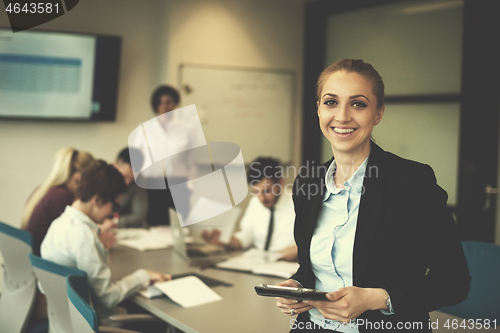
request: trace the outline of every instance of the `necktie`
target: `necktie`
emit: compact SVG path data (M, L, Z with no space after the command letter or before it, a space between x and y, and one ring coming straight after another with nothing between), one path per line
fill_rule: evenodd
M266 251L268 251L270 244L270 243L272 236L274 224L274 207L272 207L271 209L270 207L270 212L271 212L269 225L267 237L264 249Z

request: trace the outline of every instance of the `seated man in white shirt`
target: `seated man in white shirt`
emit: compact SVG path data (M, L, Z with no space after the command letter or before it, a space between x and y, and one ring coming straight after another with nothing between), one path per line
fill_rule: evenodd
M283 171L278 159L260 157L251 163L247 175L247 181L251 187L253 196L240 223L240 231L234 234L229 243L225 244L219 241L220 231L216 229L202 232L203 238L210 244L223 245L230 249L245 249L253 246L258 249L273 252L281 252L281 259L292 261L297 260L297 248L294 241L293 232L295 215L291 194L285 192Z
M101 160L97 160L83 170L73 204L67 207L60 217L53 221L41 246L41 256L45 259L64 265L85 271L93 293L97 296L96 305L102 319L113 313L115 308L121 301L130 296L146 284L158 281L171 280L171 275L140 269L124 277L120 280L112 282L111 272L108 262L108 251L99 239L100 230L98 224L113 212L118 210L121 197L127 188L122 175L112 166Z

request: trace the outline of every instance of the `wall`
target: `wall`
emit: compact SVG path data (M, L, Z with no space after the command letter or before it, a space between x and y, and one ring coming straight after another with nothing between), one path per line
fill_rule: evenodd
M404 1L350 12L331 14L327 20L326 66L344 58L358 58L372 64L384 80L386 97L406 95L418 96L428 94L459 93L461 84L463 0L423 0L419 1ZM459 128L460 109L458 103L390 103L386 101L385 115L379 125L375 127L372 135L376 143L386 150L399 156L431 165L436 175L438 184L446 190L449 196L448 205L456 206L458 172ZM331 158L330 144L324 139L323 150L323 161ZM360 23L351 27L350 23L356 20Z
M500 246L500 193L496 195L497 202L496 200L496 223L495 234L496 232L495 239L495 243ZM499 189L500 187L500 169L499 167L498 174L496 188ZM499 166L500 164L500 150L499 152ZM499 146L500 148L500 143Z
M301 91L303 22L303 0L244 1L240 0L227 1L177 0L166 1L158 0L139 1L135 0L86 0L62 17L42 25L39 29L120 35L123 39L117 118L116 122L92 124L82 123L18 121L0 120L0 220L19 227L24 204L30 193L49 173L55 152L65 145L92 152L97 157L111 161L122 147L126 146L128 134L140 123L152 117L149 107L150 92L160 83L177 84L177 74L179 63L186 62L266 68L282 68L294 70L297 74L297 91ZM300 160L298 152L300 145L299 107L302 98L296 96L296 135L294 141L295 152L294 163L298 164ZM8 20L4 11L0 11L0 26L8 26Z
M206 1L202 0L173 0L170 7L172 15L167 28L169 32L167 46L171 52L167 53L167 66L165 82L179 82L179 65L183 63L205 64L268 69L292 69L296 75L296 92L301 92L302 70L303 11L304 5L302 0L276 0L272 1L258 0L251 1L229 0ZM294 135L292 164L300 164L300 113L301 97L296 94L292 103L294 106ZM286 140L278 135L275 140ZM287 146L279 143L274 146Z

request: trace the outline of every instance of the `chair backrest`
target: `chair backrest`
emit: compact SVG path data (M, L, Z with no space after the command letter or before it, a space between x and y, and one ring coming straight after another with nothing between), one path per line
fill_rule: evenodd
M3 279L2 293L0 299L0 326L3 332L10 332L15 333L24 331L35 303L36 293L36 278L28 256L32 250L32 235L25 231L21 230L0 222L0 251L3 257L4 274Z
M66 277L70 275L84 276L86 279L86 273L78 269L58 264L41 258L30 253L29 257L35 273L38 279L42 292L46 295L49 321L49 333L62 333L73 332L69 310L68 298L66 284Z
M469 241L463 241L462 244L468 265L470 274L472 278L468 298L462 302L452 307L447 307L439 309L439 311L463 318L468 319L486 319L500 321L500 246L488 243Z
M98 321L97 315L90 305L88 299L89 292L88 281L86 277L74 275L69 275L66 279L68 299L69 299L69 311L73 329L73 333L92 333L99 332Z

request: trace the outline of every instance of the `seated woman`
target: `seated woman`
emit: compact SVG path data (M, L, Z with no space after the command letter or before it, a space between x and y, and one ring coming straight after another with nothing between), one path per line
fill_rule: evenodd
M74 199L74 194L79 183L82 169L89 165L94 159L90 153L86 152L82 152L70 147L66 147L59 150L56 154L55 162L50 175L44 183L37 188L35 190L28 200L23 214L21 228L26 230L33 235L33 253L40 256L40 246L52 221L62 214L66 206L71 205Z
M96 297L96 307L103 319L113 313L119 303L145 285L152 282L170 280L172 276L140 269L118 281L112 282L111 272L108 263L108 251L99 239L99 228L97 224L102 222L105 218L120 208L119 204L121 197L127 190L123 176L111 165L101 160L96 160L82 172L80 183L76 191L75 200L71 206L66 207L64 213L52 223L41 246L41 253L43 258L60 264L80 269L86 272L92 292Z

